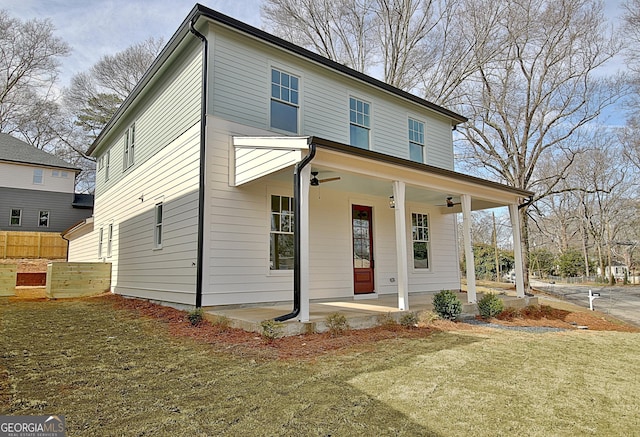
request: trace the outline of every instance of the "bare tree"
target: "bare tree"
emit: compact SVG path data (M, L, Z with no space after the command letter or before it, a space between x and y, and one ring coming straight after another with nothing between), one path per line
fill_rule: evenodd
M25 21L9 16L8 11L0 10L0 131L7 133L18 133L25 130L24 123L29 121L32 113L49 109L56 96L52 89L56 81L61 57L69 55L69 46L62 40L54 35L54 27L51 21L34 19ZM43 144L43 138L31 138L33 145Z

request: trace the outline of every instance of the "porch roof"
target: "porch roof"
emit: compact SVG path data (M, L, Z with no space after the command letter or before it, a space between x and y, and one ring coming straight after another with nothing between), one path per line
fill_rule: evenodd
M275 175L280 171L293 165L300 161L312 142L316 147L317 153L311 165L325 177L340 177L343 186L356 191L361 190L373 195L391 195L389 181L402 180L406 182L408 187L407 194L409 200L432 203L444 203L443 193L454 198L455 203L459 200L454 197L464 194L472 194L472 210L479 210L511 204L520 198L526 199L533 196L533 192L458 172L336 142L313 136L302 137L244 136L233 136L234 153L230 165L234 170L232 185L239 186L269 175ZM442 207L443 212L460 212L461 208L457 205L452 208ZM286 173L280 176L287 179L290 174Z

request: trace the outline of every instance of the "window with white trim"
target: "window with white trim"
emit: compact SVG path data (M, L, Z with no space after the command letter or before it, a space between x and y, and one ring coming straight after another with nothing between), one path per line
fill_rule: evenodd
M135 161L135 123L133 123L127 130L125 133L125 139L123 161L123 170L127 169L133 165Z
M104 229L101 227L99 230L98 252L98 258L100 258L100 260L103 256L103 245L104 233Z
M294 133L298 132L299 85L299 78L295 76L273 68L271 71L271 99L270 108L271 120L270 124L272 128Z
M105 181L107 181L109 180L110 162L110 151L109 149L106 153L105 158Z
M33 184L43 184L43 176L44 178L43 170L41 169L34 169L33 174Z
M424 151L425 147L424 128L424 123L413 119L409 117L408 123L409 145L409 151L410 159L420 163L424 163Z
M154 248L158 249L162 248L163 232L163 203L161 202L155 205L154 220Z
M350 145L364 149L369 149L370 135L370 104L362 100L350 96L349 110L350 114Z
M294 266L294 198L285 196L271 195L271 209L270 218L271 222L270 241L270 270L292 270Z
M412 244L414 268L417 269L429 269L429 254L430 250L429 233L429 223L427 214L417 213L412 213Z
M112 255L113 232L113 225L111 222L108 226L107 241L107 257L111 257Z
M22 213L22 209L11 209L10 218L10 226L21 226Z
M49 223L50 213L51 212L44 210L39 211L38 227L49 227Z

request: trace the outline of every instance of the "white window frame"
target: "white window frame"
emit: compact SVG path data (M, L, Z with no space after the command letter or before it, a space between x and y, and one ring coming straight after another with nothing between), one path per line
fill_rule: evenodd
M270 128L275 130L297 134L300 129L300 110L301 84L302 80L300 75L291 73L285 69L273 66L271 66L269 79L270 89L269 114L270 120L269 124ZM272 102L276 102L283 105L295 108L295 121L296 127L294 131L277 127L273 125L273 119ZM273 77L274 71L278 72L280 79L282 74L287 75L290 79L289 85L284 85L281 80L278 83L274 82ZM294 78L297 82L297 86L294 90L291 83L291 78ZM288 96L283 97L283 89L287 91ZM274 95L277 87L278 95Z
M109 149L106 153L105 158L105 182L109 180L110 164L110 151Z
M123 167L123 172L135 164L135 146L136 138L135 125L134 121L125 132L124 141Z
M408 127L409 149L409 159L415 162L425 163L426 161L425 133L426 127L425 122L424 122L413 117L408 117ZM411 152L412 146L419 147L421 152L421 160L419 161L412 159ZM421 132L415 129L416 128L412 129L412 123L421 126L422 130Z
M155 204L154 211L154 249L162 249L163 245L163 233L164 211L164 202L159 202Z
M294 236L294 223L295 218L294 213L294 198L290 195L284 195L272 193L268 197L268 202L269 219L270 223L269 228L269 264L268 268L271 274L284 274L293 272L293 266L290 268L276 268L275 261L273 256L275 248L273 247L274 237L277 238L278 235L289 235ZM289 207L289 211L283 214L282 201L283 198L288 199ZM273 211L274 196L279 199L279 211ZM282 217L289 217L283 221ZM274 219L277 215L277 220Z
M106 255L109 259L112 255L113 235L113 223L109 223L108 227L107 236L107 251Z
M431 271L431 259L430 228L430 218L428 213L424 212L414 212L411 213L411 255L413 270L417 272L426 272ZM427 258L426 256L427 267L422 267L416 266L415 249L415 243L426 243ZM418 224L414 225L414 216L420 216L423 218L422 222L415 222L418 223L422 223L422 225ZM426 220L426 225L424 225L424 220Z
M104 228L100 226L98 236L99 237L98 242L98 258L101 259L103 258L103 248L104 232Z
M37 226L39 227L43 227L47 228L49 227L50 217L50 211L48 210L40 210L38 216L38 222ZM42 225L41 222L42 218L43 218L43 213L46 213L44 216L46 216L46 224Z
M371 131L372 109L372 104L364 99L351 95L349 99L349 145L367 150L371 150ZM352 126L366 130L367 136L367 142L366 147L362 147L359 145L354 144L354 139L352 136ZM358 104L362 104L362 111L359 111Z
M10 209L9 220L9 226L15 226L17 227L22 226L22 209L20 208L12 208ZM17 215L18 223L16 224L12 223L12 222L15 217L13 213L14 211L18 211L18 217Z
M41 185L44 184L44 173L43 169L34 169L33 172L33 184L37 185Z

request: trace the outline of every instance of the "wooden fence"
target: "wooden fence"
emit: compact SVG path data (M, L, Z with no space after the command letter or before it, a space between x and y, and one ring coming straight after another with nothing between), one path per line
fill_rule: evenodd
M110 290L111 276L111 263L54 262L48 264L46 286L46 296L50 298L73 298L90 296L100 294Z
M0 258L18 259L23 258L67 259L67 241L63 239L59 233L35 232L0 231Z
M0 264L0 297L11 296L15 296L15 291L17 271L17 264Z

